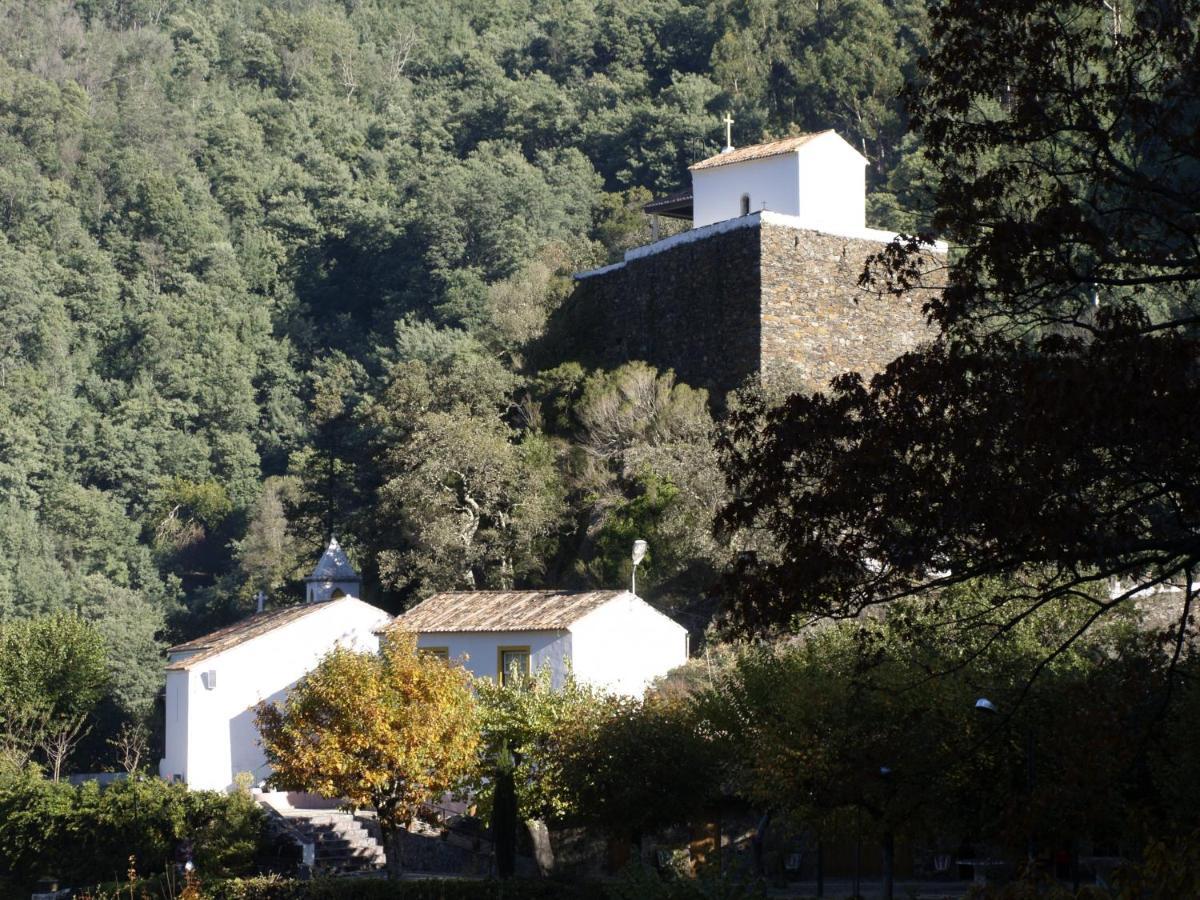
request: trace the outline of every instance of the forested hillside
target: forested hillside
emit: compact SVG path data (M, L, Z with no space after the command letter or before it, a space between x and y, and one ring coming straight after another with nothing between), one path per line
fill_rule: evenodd
M526 370L522 351L569 289L571 271L602 264L650 237L639 204L685 182L687 164L720 148L719 116L732 111L737 143L832 126L871 158L873 225L911 226L921 165L896 95L921 50L926 20L918 0L695 0L445 0L266 2L259 0L81 0L73 4L5 1L0 6L0 614L10 620L69 608L93 620L108 642L112 718L146 715L159 688L162 645L246 613L260 588L276 603L292 602L327 533L335 531L363 569L373 600L394 609L427 586L621 583L632 537L649 538L652 550L638 583L695 628L704 626L706 592L723 560L709 529L719 492L705 396L636 364L612 373Z

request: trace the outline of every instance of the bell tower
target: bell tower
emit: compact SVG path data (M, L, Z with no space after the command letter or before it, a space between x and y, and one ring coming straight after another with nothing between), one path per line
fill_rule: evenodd
M346 596L359 598L361 594L361 578L350 563L346 554L334 536L331 536L328 545L313 571L306 579L306 603L315 603L339 599Z

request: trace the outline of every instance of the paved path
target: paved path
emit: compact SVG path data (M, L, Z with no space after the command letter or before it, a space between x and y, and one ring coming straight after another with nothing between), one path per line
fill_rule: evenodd
M971 881L922 881L896 880L893 895L896 900L957 900L966 896L973 885ZM812 898L816 896L816 881L802 881L793 883L786 888L770 889L770 896L782 898ZM852 896L853 886L852 879L825 879L824 890L824 900L843 900ZM883 896L881 883L876 880L864 880L859 883L861 900L879 900Z

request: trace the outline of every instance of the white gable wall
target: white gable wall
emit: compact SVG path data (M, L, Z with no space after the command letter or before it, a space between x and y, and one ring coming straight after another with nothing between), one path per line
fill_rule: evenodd
M433 632L418 634L418 648L447 648L451 662L459 662L475 677L496 679L498 672L498 655L500 647L529 647L531 672L536 672L544 666L549 667L553 687L560 688L564 680L567 664L572 655L572 636L565 630L550 631Z
M841 232L859 230L865 228L865 172L866 160L845 141L836 134L829 132L803 145L797 153L798 164L799 206L796 214L808 227L821 231Z
M686 629L629 592L625 592L584 616L571 625L574 672L578 679L616 693L640 697L653 680L688 660L688 635Z
M255 706L262 700L279 700L331 650L338 645L360 652L377 652L379 639L371 632L390 621L388 614L353 597L327 603L304 617L193 665L189 670L167 672L166 755L160 764L160 774L167 780L178 774L193 788L223 790L233 785L233 775L247 770L258 782L269 774L253 722ZM209 672L215 673L215 683L209 688Z

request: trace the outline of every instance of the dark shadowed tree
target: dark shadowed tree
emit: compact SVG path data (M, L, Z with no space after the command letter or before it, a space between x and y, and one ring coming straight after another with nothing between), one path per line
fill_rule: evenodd
M1196 99L1195 2L1181 0L1114 11L1112 5L1023 2L1000 9L953 1L933 12L933 48L913 97L914 118L938 178L934 227L952 240L948 288L928 309L944 333L932 346L904 356L867 385L853 375L838 379L825 395L792 398L775 409L753 404L734 416L720 446L735 499L724 510L721 523L737 548L760 552L743 558L737 610L747 624L769 628L806 615L839 614L981 575L1013 576L1019 581L991 624L1004 629L1056 597L1083 595L1093 610L1079 631L1139 590L1174 586L1186 622L1200 546L1196 534L1200 479L1194 451L1200 432L1190 412L1200 400L1193 322L1198 277L1196 202L1200 187L1200 150L1192 126ZM915 272L914 244L890 247L872 273L901 290ZM1185 637L1182 624L1176 630L1178 653Z

